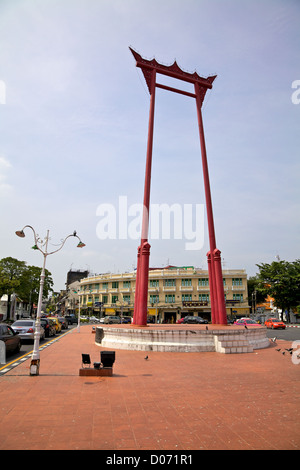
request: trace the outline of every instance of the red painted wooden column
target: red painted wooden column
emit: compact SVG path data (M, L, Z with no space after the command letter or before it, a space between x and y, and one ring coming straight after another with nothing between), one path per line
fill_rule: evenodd
M222 272L220 251L216 249L216 244L214 224L210 185L205 141L201 108L201 99L199 85L195 83L195 88L198 122L200 141L205 192L207 214L210 250L207 255L208 259L209 271L210 295L212 323L227 324L227 320Z
M148 242L149 220L150 198L151 174L153 141L154 119L155 99L156 72L154 68L151 72L150 105L149 118L147 152L145 176L144 194L141 243L138 249L138 257L136 279L135 304L134 307L133 324L141 326L147 326L147 307L148 285L149 258L150 254L150 245Z

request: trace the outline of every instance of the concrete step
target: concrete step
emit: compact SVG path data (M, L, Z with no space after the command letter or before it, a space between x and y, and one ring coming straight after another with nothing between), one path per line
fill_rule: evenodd
M250 344L247 339L239 337L238 339L228 338L227 338L223 336L215 336L215 342L216 352L225 353L225 354L240 353L248 353L253 352L253 348Z

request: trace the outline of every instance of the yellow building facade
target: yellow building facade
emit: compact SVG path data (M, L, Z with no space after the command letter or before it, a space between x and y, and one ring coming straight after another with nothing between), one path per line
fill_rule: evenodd
M210 321L210 296L208 271L188 266L179 267L175 266L169 266L165 268L150 268L149 273L148 296L148 322L173 323L187 315L193 315L200 316ZM80 306L82 314L86 313L100 316L114 315L133 316L136 276L136 271L130 273L114 274L102 274L81 279L80 284ZM247 274L242 268L235 270L223 270L223 279L227 313L228 317L235 317L248 316L250 311L248 303Z
M181 267L169 266L165 268L149 268L148 301L148 322L174 323L179 319L187 315L200 316L210 321L210 292L208 271L189 266ZM136 271L130 273L114 274L103 274L85 278L80 281L80 302L81 312L101 316L114 315L133 316L136 278ZM248 316L250 311L248 303L247 276L245 270L223 270L223 279L227 313L228 317L235 317Z

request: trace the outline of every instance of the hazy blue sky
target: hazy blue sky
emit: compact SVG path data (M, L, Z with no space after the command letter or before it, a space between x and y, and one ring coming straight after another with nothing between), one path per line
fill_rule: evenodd
M202 107L214 210L217 245L222 252L225 268L245 268L250 276L257 272L256 263L274 261L276 256L291 261L299 257L300 104L292 101L293 82L300 79L300 2L296 0L0 0L0 183L1 205L0 258L11 256L35 265L42 265L41 253L31 250L33 242L31 233L23 240L14 235L15 231L28 223L43 237L49 228L54 245L75 229L87 246L79 251L73 239L68 240L62 251L48 258L47 267L52 273L56 289L63 289L68 269L87 269L95 273L130 270L136 265L137 239L100 240L96 232L99 219L98 205L111 204L118 214L120 196L127 198L128 207L143 201L143 192L149 108L149 97L144 79L129 50L130 45L147 58L154 58L167 65L175 60L185 70L205 76L217 74L212 91L208 92ZM157 204L205 204L196 110L194 99L157 89L155 116L151 202ZM206 222L204 246L198 251L185 249L186 240L151 240L150 266L191 265L206 268L208 241Z

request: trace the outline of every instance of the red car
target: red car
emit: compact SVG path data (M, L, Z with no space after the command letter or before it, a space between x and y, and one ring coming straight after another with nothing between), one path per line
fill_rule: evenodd
M271 329L280 328L285 329L286 327L286 325L281 321L275 318L270 318L265 321L265 326L268 328L273 328Z
M259 324L255 321L251 319L247 318L242 318L234 322L234 325L257 325Z

